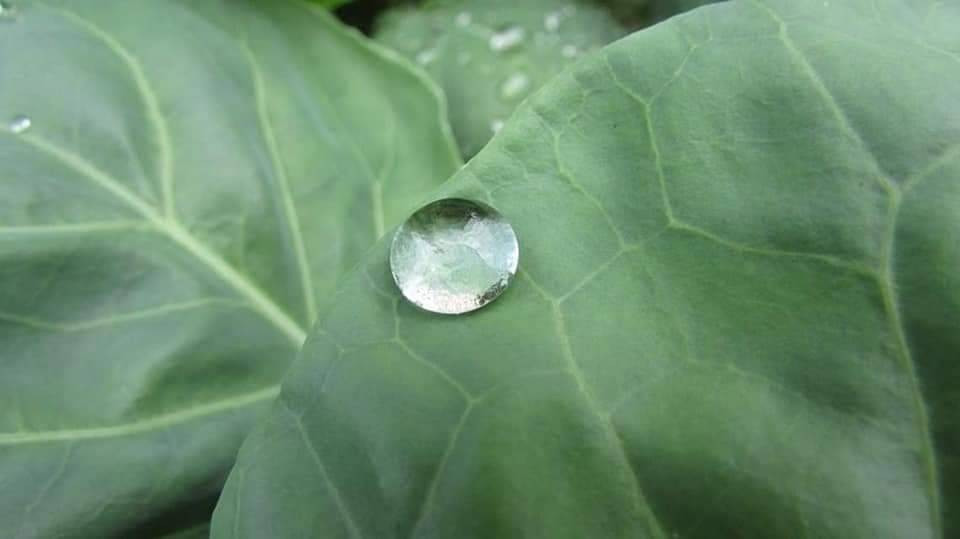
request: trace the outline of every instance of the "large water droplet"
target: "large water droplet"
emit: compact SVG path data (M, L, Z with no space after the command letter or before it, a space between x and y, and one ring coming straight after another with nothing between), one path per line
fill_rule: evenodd
M468 27L472 22L472 15L468 12L462 12L455 16L455 24L460 27Z
M558 12L552 12L547 14L544 18L544 28L550 32L554 32L558 30L560 26L561 20L561 14Z
M421 65L425 66L430 64L436 60L438 54L435 49L426 49L419 52L416 56L416 61Z
M514 26L498 32L491 35L489 41L489 46L492 51L497 52L503 52L514 48L522 43L525 38L525 30L519 26Z
M15 116L9 123L8 127L11 132L15 134L20 134L28 130L32 125L32 120L28 116L22 115Z
M561 49L561 55L566 58L573 58L577 57L580 53L579 49L573 45L564 45Z
M524 73L514 73L507 78L502 84L500 88L501 98L508 100L512 100L524 95L530 85L530 79Z
M500 213L484 203L453 198L433 202L421 208L405 221L397 231L391 247L390 262L393 277L405 298L425 310L445 314L461 314L480 308L494 300L506 289L518 268L519 246L513 229Z

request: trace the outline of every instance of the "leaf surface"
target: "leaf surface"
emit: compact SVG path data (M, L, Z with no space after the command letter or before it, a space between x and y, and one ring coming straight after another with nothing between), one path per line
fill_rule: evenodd
M297 2L219 1L53 1L17 3L17 20L0 25L0 119L30 118L30 129L0 131L0 530L15 537L84 537L139 536L161 516L173 518L216 495L257 410L276 395L280 378L343 272L427 190L447 177L459 165L436 90L398 58L371 45L320 10Z
M513 223L521 243L521 275L500 300L470 316L446 317L419 312L400 299L390 281L385 240L338 290L335 302L285 380L280 398L243 448L214 516L213 537L436 537L931 538L956 536L960 503L956 415L960 320L960 46L958 7L943 2L767 0L730 2L692 12L622 40L560 75L526 103L492 142L434 196L476 197L496 207Z

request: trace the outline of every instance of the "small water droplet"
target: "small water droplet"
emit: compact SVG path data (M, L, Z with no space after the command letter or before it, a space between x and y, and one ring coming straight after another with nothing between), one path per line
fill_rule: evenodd
M455 24L460 27L465 27L469 26L472 22L472 15L468 12L462 12L455 16Z
M17 14L16 9L12 3L5 0L0 0L0 20L11 20L15 19Z
M525 38L525 30L519 26L514 26L498 32L491 35L489 41L489 46L492 51L497 52L503 52L514 48L522 43Z
M519 247L514 230L498 211L483 203L462 199L452 198L435 201L419 209L399 227L391 245L390 262L393 278L406 299L425 310L443 314L461 314L475 310L493 301L505 290L516 273L519 257Z
M554 32L558 30L560 26L561 20L561 14L558 12L551 12L546 15L544 19L544 28L550 32Z
M428 65L436 60L438 52L434 49L426 49L416 54L416 60L419 64L424 66Z
M15 134L20 134L26 131L31 128L32 124L32 120L28 117L24 115L18 115L13 118L8 125L10 131Z
M511 100L521 96L526 92L530 85L530 79L524 73L514 73L507 78L502 84L500 88L501 96L504 99Z
M504 126L504 121L498 119L494 119L496 120L491 121L490 126L491 131L495 134L499 132Z
M561 53L563 57L568 58L573 58L577 57L580 53L579 49L573 45L564 45L561 49Z

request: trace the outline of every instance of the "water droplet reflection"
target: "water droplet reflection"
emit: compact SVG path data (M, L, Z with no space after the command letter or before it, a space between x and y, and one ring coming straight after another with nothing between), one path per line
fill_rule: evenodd
M513 100L524 95L530 86L530 79L524 73L514 73L507 78L502 84L500 89L501 97L506 100Z
M421 208L403 223L397 231L391 247L390 263L393 276L404 297L416 305L428 311L445 314L461 314L475 310L493 301L506 289L518 269L519 247L514 230L498 211L485 204L469 200L452 198L435 201Z
M24 115L18 115L12 119L8 125L10 131L15 134L20 134L26 131L31 128L32 124L32 120L28 117Z
M490 49L495 52L504 52L513 49L522 43L525 38L525 29L515 26L490 35L489 44Z

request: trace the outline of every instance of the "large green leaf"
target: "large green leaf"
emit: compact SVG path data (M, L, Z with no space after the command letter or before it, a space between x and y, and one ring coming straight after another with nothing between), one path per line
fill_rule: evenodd
M956 425L960 343L960 24L957 4L887 0L735 2L697 10L612 45L561 75L518 111L501 134L435 196L478 197L499 208L519 232L521 275L499 301L471 316L445 317L418 311L400 299L390 280L384 240L338 291L335 303L285 380L279 402L246 442L214 516L213 537L724 537L935 538L960 533L960 445Z
M455 149L444 127L442 105L431 85L390 54L375 48L319 10L297 2L219 1L51 1L17 3L17 20L0 26L0 118L30 117L33 126L21 133L0 132L0 536L75 537L142 536L140 525L163 529L169 520L216 495L256 410L276 395L279 379L340 277L417 198L457 168Z
M400 6L389 11L378 20L377 40L420 64L445 92L449 103L449 116L463 155L472 157L484 146L509 117L520 102L579 56L621 37L626 32L603 9L583 1L555 0L446 0L429 2L420 7Z

